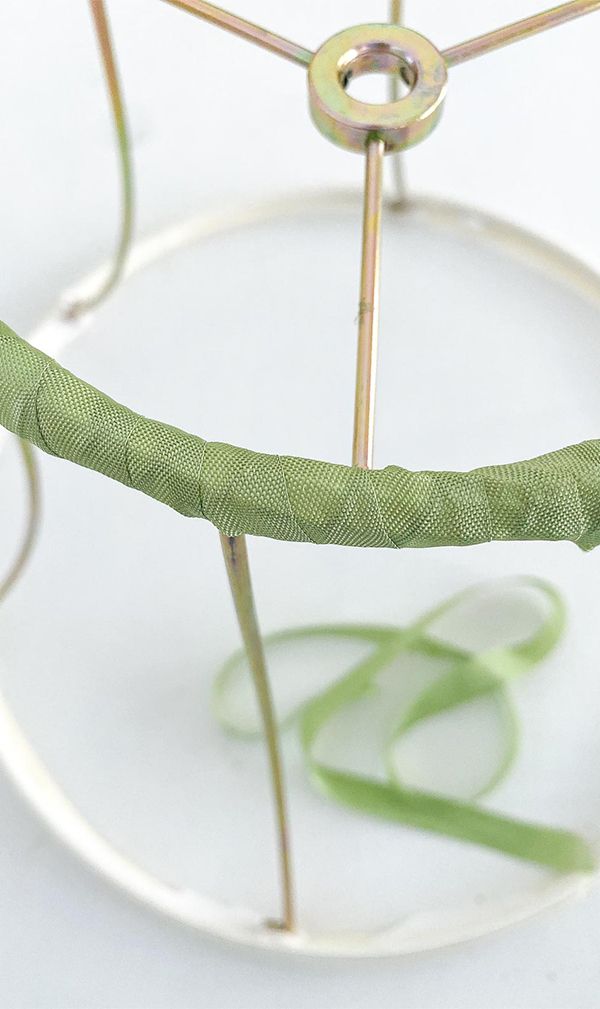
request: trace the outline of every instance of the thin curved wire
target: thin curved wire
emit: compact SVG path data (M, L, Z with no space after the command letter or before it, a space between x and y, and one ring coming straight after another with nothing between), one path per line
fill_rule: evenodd
M67 317L74 318L97 307L115 288L121 280L126 264L131 244L134 222L134 183L130 139L126 113L104 0L89 0L90 10L92 16L106 81L118 149L122 199L119 235L117 247L108 274L97 291L88 297L70 306L66 312Z
M23 459L27 483L27 517L25 529L18 551L7 573L0 582L0 604L4 600L13 588L21 575L32 553L37 537L39 529L41 512L41 500L39 474L34 451L28 442L18 439L18 443Z

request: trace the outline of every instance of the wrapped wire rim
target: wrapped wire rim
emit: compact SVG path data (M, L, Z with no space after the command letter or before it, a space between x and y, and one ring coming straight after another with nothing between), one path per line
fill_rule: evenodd
M482 467L467 472L411 471L395 466L372 470L289 456L271 455L203 439L166 424L145 418L93 388L0 323L0 424L49 453L97 471L158 500L186 516L207 518L226 536L248 534L282 540L367 547L414 547L463 546L492 541L571 540L587 551L600 543L600 440L590 440L517 463ZM429 214L451 228L475 229L524 260L533 256L541 265L600 303L600 277L582 262L525 231L479 211L422 196L402 204L400 212ZM284 216L311 205L323 212L356 205L354 198L340 192L317 197L303 196L190 222L138 244L125 275L151 262L154 257L195 238ZM86 302L86 293L106 274L103 269L69 297L68 304ZM78 324L66 318L67 329Z
M283 540L371 547L424 547L468 545L496 540L570 540L589 550L600 541L600 440L591 440L513 464L483 467L466 472L411 471L395 466L370 471L333 463L263 453L205 440L166 424L147 419L96 390L0 323L0 424L49 453L103 473L158 500L186 516L206 518L227 535L249 534ZM428 198L419 198L404 205L402 212L422 214L442 221L443 226L475 230L524 259L534 256L542 266L600 303L600 279L589 267L555 247L487 214ZM285 200L209 219L202 218L139 244L128 273L144 266L157 255L201 236L288 215L310 204L322 210L356 206L354 197L342 193ZM57 352L75 323L66 321L61 338L50 345L45 332L44 346Z
M34 750L0 694L0 759L15 784L59 839L102 876L145 905L191 927L235 942L311 955L377 957L412 953L466 941L519 922L565 901L586 895L598 875L579 872L551 874L523 894L510 894L495 904L493 911L463 906L431 916L412 915L391 926L368 935L361 933L278 932L266 927L263 919L250 909L227 905L190 890L175 887L146 871L102 837L72 804ZM600 304L600 278L590 267L557 247L509 223L475 209L429 197L413 197L401 210L433 219L440 227L478 235L490 244L526 262L533 261L549 275L578 291L580 295ZM130 275L175 250L214 234L305 211L310 204L324 213L355 209L361 204L355 193L339 192L308 196L304 194L258 206L235 208L210 215L203 214L135 244L125 274ZM31 342L57 354L87 325L87 318L66 318L63 308L84 300L106 274L105 263L65 294L57 311L41 323L31 335Z
M47 453L91 469L162 502L185 516L208 519L226 536L246 534L281 540L368 547L418 547L465 546L497 540L570 540L589 550L600 542L600 440L588 441L518 463L480 468L467 472L411 471L395 466L373 471L291 456L270 455L203 439L166 424L143 417L83 381L0 323L0 424Z

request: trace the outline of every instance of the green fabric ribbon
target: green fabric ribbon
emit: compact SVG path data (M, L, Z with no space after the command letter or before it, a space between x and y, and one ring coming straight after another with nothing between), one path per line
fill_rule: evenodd
M534 634L522 642L477 652L457 648L434 637L430 628L440 617L481 592L477 587L450 599L407 628L335 624L280 631L265 638L265 646L319 639L351 639L372 645L367 657L325 689L319 691L281 720L282 728L297 722L309 777L321 793L359 812L488 847L561 872L589 872L595 869L595 857L584 839L569 831L526 822L485 809L479 802L507 776L518 751L518 721L510 689L515 680L543 660L554 649L564 630L565 612L561 597L550 584L532 577L513 580L516 587L535 589L547 604L548 614ZM469 802L407 787L398 776L392 753L397 743L419 723L488 695L503 709L505 732L504 752L492 777ZM377 678L403 653L426 656L450 662L448 670L426 687L400 716L382 746L383 763L388 773L385 780L339 770L316 758L318 736L331 719L377 688ZM225 730L248 739L261 738L261 729L250 728L239 714L239 705L231 704L242 678L249 675L242 650L231 657L216 678L213 697L216 716Z
M206 518L227 535L248 534L286 540L373 547L426 547L473 544L495 540L572 540L585 550L600 543L600 441L589 441L523 462L462 472L409 471L396 466L371 471L302 458L266 454L202 439L174 427L146 418L121 405L78 378L0 323L0 424L49 453L90 468L145 493L185 515Z

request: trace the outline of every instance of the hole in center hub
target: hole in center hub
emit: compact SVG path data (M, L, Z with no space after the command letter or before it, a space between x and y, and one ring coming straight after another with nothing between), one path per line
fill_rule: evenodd
M338 65L340 80L344 88L353 98L368 104L385 104L390 102L390 81L395 78L398 99L406 97L415 86L417 76L416 69L407 54L394 49L387 44L370 44L362 49L352 50L341 59Z

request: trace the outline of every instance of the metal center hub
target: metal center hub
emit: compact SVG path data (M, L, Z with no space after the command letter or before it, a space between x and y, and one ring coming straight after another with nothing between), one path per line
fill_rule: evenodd
M443 106L447 81L447 69L443 56L432 43L416 32L389 24L369 24L349 28L327 40L314 55L309 67L309 95L312 118L320 131L333 142L347 149L363 152L369 140L377 137L384 141L387 152L402 150L424 139L438 122ZM410 90L408 94L396 101L380 104L369 104L351 97L346 89L351 78L365 73L398 73Z

